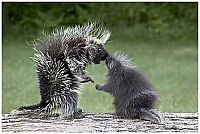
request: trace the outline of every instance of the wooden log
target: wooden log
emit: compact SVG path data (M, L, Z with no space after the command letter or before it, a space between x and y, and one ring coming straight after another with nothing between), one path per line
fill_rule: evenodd
M74 132L72 133L83 132L85 133L90 132L198 132L198 113L161 113L165 118L166 121L165 124L154 124L148 121L137 119L119 119L115 117L112 113L85 113L85 117L81 119L66 120L62 120L57 117L40 118L36 116L31 117L25 114L3 114L2 123L2 132L69 132Z

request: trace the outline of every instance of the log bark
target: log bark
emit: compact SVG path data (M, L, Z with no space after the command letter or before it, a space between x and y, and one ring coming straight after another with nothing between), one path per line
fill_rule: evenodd
M165 124L154 124L148 121L137 119L121 119L117 118L111 113L85 113L85 117L81 119L66 120L62 120L57 117L40 118L36 116L32 117L25 114L3 114L2 121L2 131L5 132L66 132L70 133L71 132L75 133L79 132L80 133L85 132L83 133L94 132L198 132L198 113L161 113L165 118Z

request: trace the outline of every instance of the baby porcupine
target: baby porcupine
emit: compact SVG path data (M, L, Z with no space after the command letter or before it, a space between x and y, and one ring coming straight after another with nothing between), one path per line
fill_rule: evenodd
M82 25L77 25L73 27L68 27L64 28L56 29L50 34L46 34L41 38L37 39L33 42L35 53L33 59L36 64L36 70L38 75L41 100L39 104L28 106L23 106L18 109L20 110L29 109L42 111L42 113L47 113L47 115L50 115L56 111L59 111L61 118L73 118L78 111L77 105L79 94L80 87L80 83L92 81L92 79L86 75L85 69L86 65L93 63L98 64L103 60L105 60L108 54L103 46L109 38L111 34L108 30L104 29L99 23L89 23Z
M115 52L113 56L108 56L106 60L106 64L108 69L108 82L102 86L101 86L97 84L95 89L107 92L114 96L115 114L120 117L131 118L138 118L151 121L154 123L163 123L164 119L163 117L158 114L155 110L153 110L155 102L156 102L157 94L145 77L138 71L137 72L136 67L131 64L125 55L118 53L120 52Z

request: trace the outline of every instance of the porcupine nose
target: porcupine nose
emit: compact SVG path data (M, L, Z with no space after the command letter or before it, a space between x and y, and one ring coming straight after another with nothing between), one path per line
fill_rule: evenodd
M104 60L102 61L106 60L106 59L109 55L109 53L105 50L103 55L102 56L101 60Z
M107 56L105 62L107 66L108 64L108 63L111 58L111 56L109 55Z

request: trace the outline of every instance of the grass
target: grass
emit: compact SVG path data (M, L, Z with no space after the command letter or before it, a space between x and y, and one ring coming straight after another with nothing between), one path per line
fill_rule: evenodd
M111 53L117 50L119 50L127 54L138 67L147 77L152 83L159 94L160 98L157 105L157 109L164 112L197 112L197 40L180 40L176 39L172 40L162 40L158 41L150 40L135 41L131 38L124 40L121 38L117 38L110 43L106 45L106 49ZM17 108L22 105L33 104L38 103L40 100L37 77L35 71L34 63L30 58L33 54L32 47L27 45L25 41L14 41L4 40L3 45L3 98L3 104L2 106L3 114ZM80 97L79 105L84 111L93 112L110 112L115 110L112 104L113 98L108 94L95 90L95 84L88 83L83 85ZM103 84L106 80L106 68L104 62L101 63L103 64L90 66L87 69L89 75L93 77L96 83Z

